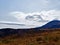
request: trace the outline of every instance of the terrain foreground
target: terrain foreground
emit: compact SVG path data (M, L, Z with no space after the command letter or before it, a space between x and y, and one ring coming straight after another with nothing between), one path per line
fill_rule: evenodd
M0 39L0 45L60 45L60 29L41 29L37 31L35 31L32 29L31 29L28 31L23 30L19 29L18 30L17 28L18 32L11 34L10 34L6 36L1 36ZM12 28L11 31L13 30ZM16 30L15 29L15 31L16 31Z

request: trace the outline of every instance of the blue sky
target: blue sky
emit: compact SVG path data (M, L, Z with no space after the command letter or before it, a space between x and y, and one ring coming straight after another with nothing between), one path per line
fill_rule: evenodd
M18 11L27 13L34 12L39 12L43 10L59 10L60 12L60 0L0 0L0 20L2 21L6 21L4 20L9 21L17 21L17 19L12 16L10 16L10 12Z

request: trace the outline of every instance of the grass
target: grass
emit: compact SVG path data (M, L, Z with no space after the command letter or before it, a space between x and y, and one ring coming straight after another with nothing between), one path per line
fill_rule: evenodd
M14 37L14 39L11 35L10 37L12 38L8 38L8 36L5 40L5 38L1 40L0 41L0 45L60 45L60 29L55 31L50 31L46 32L48 31L40 33L35 33L31 35L27 34L22 37L17 36L19 37L17 38ZM32 36L33 35L35 36Z

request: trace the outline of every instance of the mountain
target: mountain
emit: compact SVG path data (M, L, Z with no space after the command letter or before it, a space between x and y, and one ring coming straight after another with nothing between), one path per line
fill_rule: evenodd
M51 21L41 27L36 28L38 29L47 29L56 28L60 28L60 21L58 20L55 20Z
M14 34L23 35L26 33L31 33L36 32L34 33L41 31L39 32L44 31L43 29L45 29L45 30L48 29L54 29L52 28L56 29L54 28L60 28L60 21L58 20L54 20L52 21L51 21L41 27L32 28L28 29L17 29L13 28L15 29L11 28L6 28L0 29L0 37L2 37Z

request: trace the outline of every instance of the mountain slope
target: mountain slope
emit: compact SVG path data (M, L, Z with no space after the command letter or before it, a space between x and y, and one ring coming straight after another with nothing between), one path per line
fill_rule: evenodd
M23 34L24 36L25 33L29 33L35 32L44 31L41 29L46 29L44 30L49 29L55 28L53 29L58 28L60 28L60 21L58 20L54 20L50 22L45 25L44 25L41 27L32 28L28 29L14 29L8 28L4 29L0 29L0 37L8 36L9 35L16 34L20 35ZM33 32L31 32L31 31L32 31Z
M54 20L46 24L41 27L37 27L41 29L41 28L44 29L50 28L48 29L53 28L60 28L60 21L58 20Z

